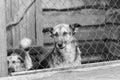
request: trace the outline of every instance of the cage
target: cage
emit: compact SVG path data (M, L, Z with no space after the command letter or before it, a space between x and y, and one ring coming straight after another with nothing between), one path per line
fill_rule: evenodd
M14 52L22 55L23 50L21 50L20 45L20 40L26 37L30 38L32 40L32 44L29 48L29 53L32 60L33 68L32 66L31 70L12 73L11 76L30 74L38 73L55 72L55 73L60 71L61 70L67 70L79 68L82 70L82 68L94 67L97 66L114 64L119 64L120 54L119 55L120 50L119 41L120 34L119 30L120 30L119 26L120 26L119 18L120 14L119 11L119 7L120 1L118 0L25 0L5 0L5 10L6 19L7 44L7 56ZM59 68L50 68L49 64L49 60L47 59L51 52L54 48L54 40L48 35L42 33L43 28L52 27L62 23L71 24L77 23L81 25L78 31L75 35L77 39L79 47L81 51L81 62L83 64L75 67ZM56 56L59 57L61 56Z

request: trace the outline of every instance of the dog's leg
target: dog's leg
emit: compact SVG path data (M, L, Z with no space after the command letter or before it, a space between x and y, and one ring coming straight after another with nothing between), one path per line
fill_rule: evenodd
M79 65L81 65L81 52L78 46L77 48L76 46L77 50L77 58L76 63Z
M70 64L67 64L72 67L81 65L81 52L78 46L76 48L76 58L74 62Z
M28 52L27 50L25 58L25 62L26 70L30 70L28 69L32 68L33 64L32 65L32 60L29 54L29 50Z

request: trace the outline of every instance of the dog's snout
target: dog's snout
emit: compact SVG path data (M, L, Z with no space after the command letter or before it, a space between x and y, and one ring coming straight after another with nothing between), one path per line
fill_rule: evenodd
M62 47L62 43L58 43L58 46L61 47Z
M12 68L8 68L8 72L11 73L16 71Z
M59 42L58 41L57 46L59 49L63 49L65 46L64 42Z

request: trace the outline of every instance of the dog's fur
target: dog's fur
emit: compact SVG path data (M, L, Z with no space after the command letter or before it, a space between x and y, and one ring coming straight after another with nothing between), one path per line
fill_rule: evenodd
M8 65L8 70L9 74L13 72L25 71L26 70L25 65L25 61L24 63L25 59L21 57L18 53L13 53L7 57Z
M27 43L26 42L27 38L25 38L21 40L23 42L19 44L21 45L20 46L22 49L17 52L13 51L7 58L8 64L8 72L9 74L13 72L25 71L30 69L30 67L31 69L33 65L32 64L32 60L29 54L28 48L26 51L26 48L30 47L30 44L27 46L24 46L24 43L26 45ZM23 49L25 50L22 50Z
M76 66L81 64L81 52L79 48L75 37L74 36L75 33L80 25L78 24L74 24L70 25L66 24L60 24L52 28L47 28L43 29L43 33L49 32L51 37L54 39L54 44L55 42L54 48L54 52L53 52L50 54L57 53L58 57L57 55L57 59L55 55L57 54L54 54L54 58L53 56L52 61L50 60L49 59L51 67L65 67Z

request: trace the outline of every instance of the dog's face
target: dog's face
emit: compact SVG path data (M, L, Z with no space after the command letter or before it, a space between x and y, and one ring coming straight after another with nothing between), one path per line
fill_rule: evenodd
M60 24L56 26L51 29L48 29L48 30L54 39L56 44L56 48L57 47L60 49L66 48L64 47L69 43L71 43L74 39L75 41L74 34L76 32L77 28L73 25L64 24ZM78 25L77 24L77 26L78 26ZM44 32L44 31L43 30L43 32Z
M14 72L16 72L23 71L24 67L24 62L23 58L19 55L15 53L12 53L11 55L7 57L8 65L8 71L9 73Z
M56 43L56 45L59 49L63 49L67 44L67 43L71 43L69 42L73 41L73 32L69 25L65 24L61 24L56 26L53 28L53 36Z

